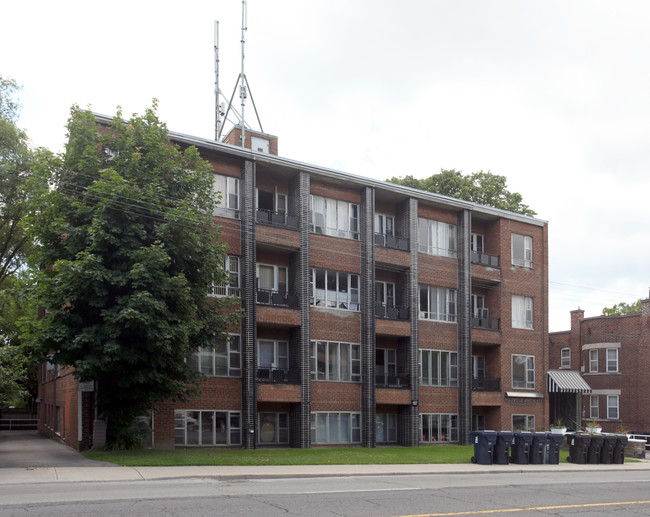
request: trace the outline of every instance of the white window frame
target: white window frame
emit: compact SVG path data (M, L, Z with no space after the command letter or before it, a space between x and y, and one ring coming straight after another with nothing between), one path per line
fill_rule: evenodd
M472 314L474 318L487 318L488 316L486 304L485 299L485 295L473 294L471 295L472 303Z
M265 290L278 293L285 294L288 292L288 267L262 263L256 263L256 271L257 289L261 290ZM260 268L264 268L266 270L270 270L272 275L272 285L262 287L260 280ZM284 277L284 281L280 280L283 275Z
M590 407L590 412L589 410L590 417L588 418L593 419L598 419L599 417L599 396L597 395L590 395L589 401Z
M256 209L260 211L259 202L259 196L260 192L272 194L273 198L273 206L271 212L279 213L284 214L287 212L287 193L278 192L276 187L276 189L272 191L270 190L256 188ZM267 209L262 209L263 211L267 211Z
M420 413L420 435L422 443L449 443L458 442L458 418L457 414L441 413ZM437 429L438 436L435 436L433 431Z
M567 347L561 349L560 368L570 368L571 366L571 348Z
M456 289L424 285L419 284L419 319L456 323L457 316L456 305ZM431 310L435 307L435 311Z
M533 244L532 237L513 233L511 236L511 259L512 265L529 268L533 268Z
M235 334L228 334L226 339L222 341L218 339L214 349L206 348L201 348L192 354L188 360L190 368L208 377L241 377L241 343L240 336ZM224 349L218 351L217 346L222 346L225 345Z
M175 423L175 436L174 441L177 446L201 447L212 446L224 446L241 445L242 431L241 427L242 423L241 416L241 412L237 411L206 410L190 409L183 409L174 411ZM227 440L221 441L217 441L217 432L216 428L217 414L224 416L225 414L226 426L224 433ZM188 429L194 425L197 429L197 443L188 443ZM212 413L212 425L209 432L211 436L207 436L205 425L203 425L203 418L207 416Z
M258 368L265 368L287 370L289 369L289 342L285 340L261 339L257 339ZM272 348L272 358L270 363L266 360L262 351L262 347L270 347Z
M516 295L512 295L511 304L511 313L512 317L511 322L513 329L522 329L533 330L533 298L528 296Z
M377 281L375 283L375 303L384 307L395 307L395 296L396 288L395 283L391 282Z
M376 431L377 443L397 443L397 414L393 413L376 413Z
M311 305L319 307L356 311L360 311L360 280L359 275L355 274L338 271L319 268L312 268L311 273ZM324 274L324 288L319 287L320 280L319 276ZM347 285L347 290L341 291L344 281ZM334 283L334 289L328 289L330 282Z
M315 381L342 382L361 382L361 349L359 343L338 342L319 340L312 340L310 344L310 371L311 379Z
M617 348L606 348L606 373L619 373L619 363L618 358L619 356Z
M375 220L374 233L384 235L390 236L394 236L394 216L379 213L375 213Z
M375 355L375 371L377 376L381 375L386 376L397 376L397 351L394 349L376 348Z
M423 386L458 387L458 356L457 352L439 350L419 349L420 383Z
M361 443L361 413L357 412L312 412L310 418L311 444L340 444Z
M289 431L290 433L289 415L288 413L276 412L258 412L258 444L263 445L272 445L289 444L290 440ZM273 426L273 438L270 440L263 439L268 431L268 424Z
M359 240L359 204L335 199L322 196L311 195L311 232L316 233L355 240Z
M533 390L535 387L535 358L533 355L517 354L512 354L511 364L511 368L512 389L522 389ZM515 378L517 369L521 368L523 365L523 379L521 380Z
M607 420L619 420L619 395L607 395Z
M535 415L525 414L513 414L511 419L512 425L512 429L515 430L521 429L525 431L535 431ZM515 420L523 420L523 426L519 425L519 423Z
M485 379L486 369L486 357L483 355L472 355L472 373L473 379Z
M589 350L589 372L592 373L597 373L598 371L598 350L596 349L593 349Z
M485 239L483 234L471 233L471 251L475 253L480 254L484 253L484 245Z
M229 217L239 219L239 178L219 174L215 174L213 181L213 190L217 196L221 196L215 208L214 215Z
M422 218L418 218L418 247L419 251L425 254L457 258L457 247L456 226L455 224Z
M240 296L240 256L228 255L224 259L224 268L228 275L229 284L225 285L213 285L209 294L211 296L217 297L236 296Z

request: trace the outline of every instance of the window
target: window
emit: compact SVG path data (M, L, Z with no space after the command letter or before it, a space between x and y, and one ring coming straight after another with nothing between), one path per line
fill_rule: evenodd
M311 442L318 444L337 444L360 443L361 439L361 422L360 413L334 413L318 412L311 414Z
M358 240L359 238L358 221L359 205L354 203L313 195L311 199L311 230L316 233Z
M471 233L471 251L482 255L484 248L484 235L481 234Z
M598 350L596 349L591 349L593 350L589 350L589 372L598 372Z
M513 389L534 389L535 385L535 360L534 356L526 355L512 355L512 385Z
M375 214L375 233L378 234L392 236L394 235L394 217L389 215L381 214Z
M224 267L228 275L228 285L213 285L209 295L218 297L231 296L240 296L240 261L238 256L225 256Z
M449 386L453 387L458 385L458 356L456 352L441 351L433 350L422 350L419 351L420 355L420 383L424 386Z
M430 442L434 443L441 442L458 442L457 414L420 414L420 419L422 442Z
M375 301L378 306L389 307L395 307L395 284L389 282L375 281Z
M562 348L561 351L561 368L570 368L571 364L571 349L569 348Z
M359 311L359 275L322 269L314 269L312 271L312 293L311 304L316 306Z
M286 413L258 413L258 424L259 428L258 441L261 444L289 444L289 415Z
M286 341L266 340L260 339L258 342L258 364L259 368L287 370L289 367L289 343Z
M590 395L590 418L593 419L598 419L599 417L599 396L597 395Z
M214 349L205 348L201 348L191 356L188 361L190 368L207 376L218 376L241 377L241 360L240 337L237 335L230 335L223 339L217 339Z
M615 420L619 419L619 395L607 395L607 419L615 419Z
M420 301L419 318L440 321L456 322L456 290L447 288L419 285Z
M474 318L487 319L489 314L487 308L485 304L485 296L481 295L471 294L472 304L472 314Z
M456 257L456 225L422 218L419 218L418 222L419 244L419 251L427 254L451 257Z
M175 418L175 445L192 446L241 445L241 417L240 412L193 410L176 410L174 414Z
M512 255L512 263L513 265L531 268L533 267L532 244L532 237L515 234L512 234L512 243L511 247Z
M608 348L610 349L606 349L606 371L610 373L614 373L618 372L618 349L612 348Z
M360 345L353 343L345 343L322 341L312 341L310 353L311 359L311 378L314 380L348 382L361 382L361 364Z
M286 213L287 203L287 194L274 191L270 191L259 189L257 189L257 209L270 212Z
M393 443L397 442L397 414L376 413L376 441L379 443Z
M376 348L375 352L376 360L376 367L375 372L377 385L382 386L393 386L399 384L399 379L397 379L397 369L396 350L392 349L386 349Z
M481 355L472 355L472 369L473 379L480 380L485 380L485 356Z
M512 415L512 429L518 431L518 430L529 431L535 431L535 416L531 415L519 414L521 415L514 414L516 415Z
M263 264L257 264L256 270L257 276L258 303L267 303L270 301L269 294L274 293L287 294L287 267Z
M239 178L215 174L213 182L213 187L216 194L220 196L220 200L215 208L214 214L227 217L239 218Z
M512 328L529 329L533 329L533 297L514 295L512 297Z

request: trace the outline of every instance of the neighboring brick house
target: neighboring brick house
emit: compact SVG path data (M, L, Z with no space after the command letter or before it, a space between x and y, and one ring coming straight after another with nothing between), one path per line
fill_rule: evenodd
M545 428L548 424L548 407L545 396L548 329L548 225L543 220L277 157L277 137L246 130L245 150L240 145L241 130L236 126L223 143L170 132L171 139L182 147L196 146L215 171L215 187L224 197L214 217L223 228L222 240L228 244L226 264L232 283L214 287L212 296L238 295L245 316L238 332L212 350L203 350L188 359L191 365L206 374L202 396L190 404L164 403L153 416L154 447L195 446L304 446L336 444L376 445L451 442L469 443L471 429ZM99 124L109 120L97 115Z
M571 327L569 331L550 333L549 338L549 358L551 368L571 370L579 373L592 390L581 397L577 409L577 418L572 422L579 427L585 427L587 421L596 420L606 432L614 432L620 428L625 428L632 432L640 434L650 434L650 402L647 396L650 390L650 298L641 301L641 313L618 316L601 316L584 318L584 310L571 310Z

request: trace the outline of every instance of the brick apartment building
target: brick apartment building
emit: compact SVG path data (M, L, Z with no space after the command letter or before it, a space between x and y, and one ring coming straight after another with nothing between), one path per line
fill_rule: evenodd
M228 286L215 286L211 296L236 295L245 316L240 329L213 350L200 350L188 362L206 375L201 397L188 404L164 403L152 415L153 445L160 448L192 446L268 446L305 447L334 444L373 446L384 444L468 443L472 429L546 428L548 421L546 394L548 286L547 223L542 220L278 157L276 136L246 131L245 148L241 147L241 130L235 127L223 143L170 132L171 139L182 147L196 146L215 171L215 188L224 196L214 218L223 226L222 240L230 247L224 264L232 280ZM71 393L68 399L46 397L58 377L43 380L42 425L58 431L72 446L88 444L93 419L84 404L93 393ZM70 402L72 411L62 408Z
M578 372L591 390L577 399L577 407L566 406L566 399L551 397L551 416L558 410L566 423L579 427L585 427L587 421L597 420L604 432L614 432L622 427L636 434L650 434L650 402L647 397L650 387L650 357L647 352L650 348L650 298L641 301L641 313L618 316L601 316L585 318L583 309L571 311L571 327L569 331L554 332L549 335L549 364L553 371L567 371Z

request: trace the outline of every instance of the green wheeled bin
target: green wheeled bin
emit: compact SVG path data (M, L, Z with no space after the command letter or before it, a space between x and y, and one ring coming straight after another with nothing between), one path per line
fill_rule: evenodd
M567 437L569 448L569 455L566 461L578 464L587 464L588 452L591 440L591 434L573 433L575 434L568 434Z
M479 464L489 465L493 464L493 458L494 448L497 437L497 431L472 431L472 437L474 445L474 455L471 459L471 462Z
M587 455L587 463L592 464L600 464L600 455L601 451L604 441L604 435L597 433L592 433L591 438Z
M513 443L515 433L506 431L499 431L497 435L496 443L494 448L493 461L494 464L509 464L510 449Z
M623 434L616 434L616 443L614 447L613 456L613 464L624 464L624 452L628 441L628 437Z

